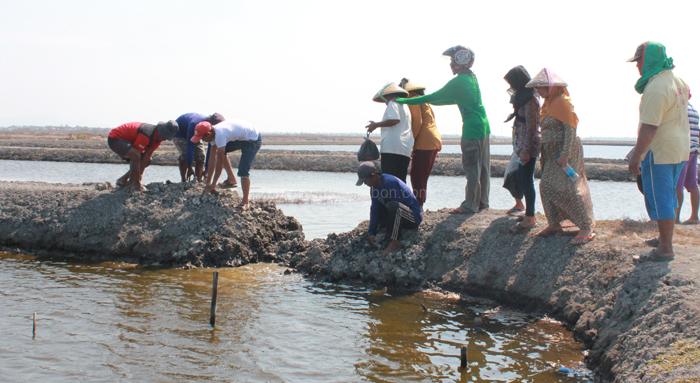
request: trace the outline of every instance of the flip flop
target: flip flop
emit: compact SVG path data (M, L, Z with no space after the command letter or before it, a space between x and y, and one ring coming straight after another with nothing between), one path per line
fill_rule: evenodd
M506 212L506 214L511 216L515 216L520 215L517 213L523 213L524 211L525 210L521 208L517 208L513 207Z
M220 187L226 189L235 188L237 187L237 183L230 183L229 180L226 180L220 184Z
M596 238L596 233L590 233L592 234L581 236L583 235L578 235L573 238L570 242L570 244L575 245L582 245L591 241Z
M633 263L654 262L668 262L674 260L674 254L660 254L657 250L653 250L645 254L639 255L633 257Z
M550 229L546 227L536 234L536 236L544 238L552 236L562 232L561 228L557 229Z

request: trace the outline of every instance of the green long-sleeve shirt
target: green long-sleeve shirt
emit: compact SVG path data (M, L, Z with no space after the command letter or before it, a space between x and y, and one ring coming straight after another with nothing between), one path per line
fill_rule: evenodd
M472 73L463 73L456 76L451 80L441 89L433 93L427 95L411 98L399 98L395 101L399 103L413 105L427 103L434 105L448 105L457 104L461 114L463 124L462 129L462 139L482 139L486 137L490 134L490 127L482 101L480 90L476 76Z

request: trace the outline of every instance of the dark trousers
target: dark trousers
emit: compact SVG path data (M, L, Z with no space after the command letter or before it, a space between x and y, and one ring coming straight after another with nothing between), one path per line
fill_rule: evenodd
M429 176L431 172L439 150L414 150L412 155L410 177L411 175L411 182L414 194L422 206L425 203L427 194L427 185Z
M525 199L526 211L525 215L529 217L533 217L535 212L536 193L534 185L534 177L535 165L537 161L537 158L532 158L524 165L520 164L516 173L517 181L519 185L519 188L523 193Z
M401 229L415 229L419 226L412 211L405 205L396 201L391 201L386 203L380 211L380 223L387 229L387 234L385 238L389 238L393 240L399 240Z
M409 162L410 164L410 157L405 156L397 154L387 153L382 153L380 159L381 165L381 169L382 173L387 174L391 174L405 182L407 177Z

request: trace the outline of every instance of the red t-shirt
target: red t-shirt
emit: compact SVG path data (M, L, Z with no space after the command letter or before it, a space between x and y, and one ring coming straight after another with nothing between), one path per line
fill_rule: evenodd
M132 144L132 147L143 153L147 151L149 154L156 150L162 141L158 138L158 133L154 132L152 140L146 135L139 131L139 128L145 123L135 122L130 122L119 126L111 130L108 135L109 138L126 140Z

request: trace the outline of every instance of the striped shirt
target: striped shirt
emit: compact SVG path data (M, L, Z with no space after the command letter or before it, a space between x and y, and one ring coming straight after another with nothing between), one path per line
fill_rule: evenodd
M700 139L699 116L698 111L690 104L688 104L688 115L690 127L690 149L691 153L700 153Z

